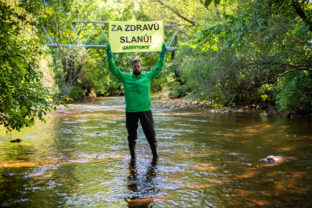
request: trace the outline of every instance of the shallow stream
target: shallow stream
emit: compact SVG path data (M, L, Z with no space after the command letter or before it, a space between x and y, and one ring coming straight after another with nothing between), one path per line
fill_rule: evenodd
M248 113L211 113L200 111L171 111L158 106L152 106L158 143L159 160L156 165L151 164L152 158L150 149L141 128L138 129L137 154L136 164L129 164L129 156L124 111L123 97L97 99L90 103L69 105L70 109L62 108L48 115L46 123L37 122L35 126L19 132L5 133L3 129L0 135L0 207L159 207L213 207L217 208L230 207L312 207L312 122L305 120L290 120L277 117L260 117L258 112ZM262 160L269 155L278 156L279 160L273 163L267 163ZM13 143L9 140L21 138L21 142Z

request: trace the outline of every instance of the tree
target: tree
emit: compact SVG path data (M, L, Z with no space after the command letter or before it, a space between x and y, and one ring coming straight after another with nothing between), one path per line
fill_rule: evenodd
M194 5L188 5L189 1L178 1L173 4L158 0L154 2L164 7L161 15L173 21L182 20L194 25L187 30L188 37L183 39L176 57L170 69L174 72L176 81L172 89L177 96L190 92L190 96L196 99L202 99L225 105L242 104L257 102L269 102L278 104L282 110L305 113L312 112L311 77L311 42L312 36L311 32L312 10L310 1L300 0L284 1L280 0L248 1L214 1L210 0L199 1L205 10L201 10L200 15L194 10L190 13L191 8L200 8ZM170 15L175 13L175 19ZM192 22L180 17L185 17Z
M80 100L82 96L88 95L91 91L99 95L117 95L122 93L122 84L118 82L114 76L108 71L106 52L102 49L84 49L80 47L69 49L59 47L57 50L52 50L55 62L55 68L56 80L61 90L71 94L75 94L75 99ZM84 1L74 0L71 6L71 19L114 21L118 21L149 20L149 17L142 8L132 1L123 1L123 3L115 3L92 1L85 3ZM55 25L56 29L51 27L52 34L57 34L59 44L63 43L80 44L80 40L84 42L88 37L88 41L97 44L104 44L108 41L105 37L95 34L101 34L100 28L95 25L76 23L74 25L79 36L79 41L74 33L66 28L71 28L66 21L64 25L57 23L45 24L50 26ZM127 72L131 72L131 60L136 56L140 56L144 63L144 69L150 70L155 64L159 53L125 53L123 54L115 54L115 60L120 70ZM161 89L162 82L154 82L151 89ZM101 25L102 29L107 32L107 25ZM71 79L70 83L66 76L75 77L75 79ZM80 64L83 59L84 67ZM75 69L69 66L75 66ZM90 32L94 32L90 36ZM82 56L78 55L82 52ZM79 70L78 66L82 66ZM83 30L76 29L83 28ZM74 74L76 76L70 76Z
M65 48L59 47L54 57L55 76L58 85L63 94L72 95L75 100L79 100L81 97L85 97L83 91L76 86L81 72L87 67L88 61L88 55L85 48L81 47L75 47Z
M14 8L10 5L1 1L0 6L1 13L0 16L0 64L1 68L0 79L0 125L4 125L8 130L20 130L21 128L33 125L36 117L43 121L43 115L52 108L62 102L54 96L53 91L43 86L41 82L43 74L37 71L39 58L43 51L37 37L33 32L30 22L30 15L20 7Z

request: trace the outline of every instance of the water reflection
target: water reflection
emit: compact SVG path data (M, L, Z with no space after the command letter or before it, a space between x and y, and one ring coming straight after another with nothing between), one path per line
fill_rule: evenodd
M157 174L157 161L152 160L152 161L148 168L146 172L142 177L138 172L136 161L130 160L129 165L129 174L127 178L127 183L128 193L125 195L128 195L125 199L129 208L143 208L152 207L152 203L157 199L159 199L155 196L159 193L159 190L157 186L157 180L155 179Z

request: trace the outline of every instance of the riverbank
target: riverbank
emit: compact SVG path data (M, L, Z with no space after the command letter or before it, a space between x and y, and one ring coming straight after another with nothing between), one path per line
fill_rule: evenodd
M243 106L233 107L224 107L220 105L214 105L209 102L205 101L199 101L189 100L182 98L178 98L180 99L170 99L156 100L152 100L152 103L155 105L161 106L168 109L173 110L185 110L198 109L206 111L213 113L220 113L225 114L231 112L237 113L250 112L258 111L264 116L270 116L270 115L278 113L276 109L272 106L256 105L257 104Z
M240 105L227 107L220 105L214 104L208 101L198 101L185 98L171 99L164 94L152 94L152 101L153 105L157 105L172 110L192 110L196 109L199 110L203 110L212 113L219 113L226 114L231 112L234 113L240 113L257 112L262 117L270 117L274 115L278 115L284 118L291 118L289 119L298 118L305 118L310 119L312 118L312 114L308 115L304 115L291 112L281 111L278 107L271 104L266 103L262 103L246 105Z
M185 98L187 97L173 99L169 98L168 93L164 92L160 92L162 93L152 93L151 97L152 99L152 103L155 105L161 106L168 109L173 110L185 110L198 109L214 113L219 113L238 112L236 113L249 112L258 111L264 113L270 114L274 114L278 113L278 109L274 106L262 103L263 104L257 104L237 106L226 107L219 104L213 104L212 102L206 101L202 101L190 99Z

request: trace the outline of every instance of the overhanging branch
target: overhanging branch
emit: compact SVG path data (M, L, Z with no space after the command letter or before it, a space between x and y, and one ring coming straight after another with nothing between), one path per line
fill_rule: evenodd
M158 2L162 5L167 8L173 12L178 16L184 20L188 22L194 26L196 25L194 21L190 20L187 18L183 16L176 10L172 8L164 3L163 2L162 0L155 0Z
M312 23L308 18L305 13L300 4L299 1L296 1L292 0L292 4L293 8L297 11L296 12L300 17L308 26L310 31L312 32ZM305 3L305 1L302 2Z
M312 65L295 65L287 63L276 62L272 61L255 61L244 65L241 67L245 67L253 65L257 65L272 66L282 66L287 68L291 68L292 69L287 70L282 73L278 75L280 77L285 75L285 74L297 71L305 70L308 71L312 71Z

